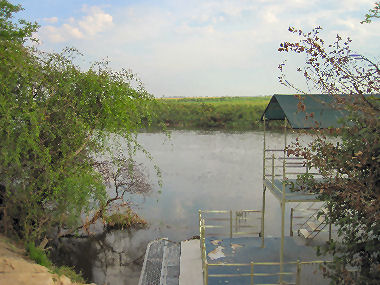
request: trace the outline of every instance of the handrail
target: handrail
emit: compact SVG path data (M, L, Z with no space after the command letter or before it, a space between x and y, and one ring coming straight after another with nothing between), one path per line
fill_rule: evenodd
M226 228L226 226L218 225L213 225L205 224L205 218L202 217L202 214L229 214L229 217L223 218L211 218L207 220L222 221L229 221L229 235L231 239L234 235L253 235L260 234L260 232L256 232L256 231L251 232L247 231L248 232L237 231L239 230L237 229L241 227L240 222L240 218L246 219L246 215L249 213L261 213L261 211L259 210L243 210L235 211L235 232L233 229L233 211L231 210L199 210L199 222L201 227L201 222L203 219L203 227L204 229L209 228L214 228L218 229L222 228ZM251 225L244 225L244 228L255 228L255 226ZM203 234L206 235L206 233Z
M307 174L320 176L321 174L317 171L310 172L311 169L316 170L313 168L311 168L309 163L302 157L286 156L284 149L264 149L263 164L263 178L270 176L272 177L272 183L274 184L275 177L280 177L281 175L284 181L290 176L295 176ZM277 154L275 157L275 152L281 152L284 154ZM266 163L266 161L270 161L271 159L271 163ZM267 153L273 153L271 154L265 154ZM304 168L304 171L300 170ZM280 174L280 169L282 170ZM293 171L286 171L291 170Z
M324 224L323 225L323 227L317 232L316 233L314 229L308 236L305 236L305 238L309 238L310 237L314 234L313 239L318 233L319 232L324 229L327 225L326 219L327 213L323 213L325 212L323 210L321 210L327 206L327 203L325 203L311 215L299 228L298 231L298 236L300 233L300 229L304 227L308 222L317 216L321 213L325 216L325 218L324 222L320 222L320 225ZM330 237L331 235L331 229L329 229L329 235ZM329 241L331 238L329 237Z
M272 276L281 276L294 276L296 280L294 284L300 285L302 265L319 264L326 264L332 261L315 260L317 261L299 261L301 260L286 262L281 264L281 262L255 262L253 261L249 263L208 263L207 259L206 244L205 245L206 228L212 227L212 225L206 225L204 216L203 218L201 213L232 213L232 211L213 211L215 210L207 211L203 211L199 210L200 241L201 254L204 285L208 285L209 278L236 277L251 277L250 285L253 285L255 276L267 277ZM209 274L209 267L250 267L250 273L222 274ZM296 265L295 271L288 272L263 273L253 271L258 266L279 266L282 265ZM262 211L256 210L244 210L244 211L256 213L260 213ZM280 282L275 284L281 284Z
M293 196L298 196L299 194L298 192L294 192L292 193L288 193L287 192L286 197ZM274 189L275 189L281 193L282 193L283 190L278 187L274 184L272 185ZM316 194L314 193L302 192L302 195L308 195L312 196ZM281 175L276 175L279 176L283 176Z

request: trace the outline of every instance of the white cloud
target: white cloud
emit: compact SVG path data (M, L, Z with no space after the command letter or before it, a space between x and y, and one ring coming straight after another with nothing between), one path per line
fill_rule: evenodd
M83 34L80 30L80 29L76 27L69 24L63 24L62 28L61 29L62 32L69 37L76 38L78 39L83 38L84 35Z
M270 7L263 9L263 11L262 16L264 20L265 21L270 24L273 24L278 22L279 21L277 16L278 12L275 10L278 10L277 7Z
M56 23L58 22L58 18L56 17L52 17L48 18L43 18L43 21L49 23L54 24L52 23Z
M40 29L41 30L37 33L38 35L38 37L43 43L46 38L49 41L54 43L63 42L65 39L60 31L56 27L52 26L44 26L44 27Z
M72 17L69 18L60 26L47 25L42 27L39 32L39 36L42 41L49 41L54 43L67 42L73 39L89 39L102 32L106 30L113 25L113 17L109 14L105 13L101 8L94 6L89 6L85 5L82 10L85 14L80 20L76 19ZM45 21L52 24L58 22L58 18L54 17L50 18L45 18Z
M43 27L40 33L42 39L51 43L63 42L69 45L74 45L93 59L100 59L108 56L115 68L131 68L140 75L149 91L158 96L164 94L168 96L181 95L185 96L252 95L269 94L277 92L285 92L277 82L277 66L287 55L277 52L280 42L296 40L297 36L293 35L287 31L289 26L294 26L307 32L319 25L323 26L322 37L328 41L333 40L337 33L351 37L361 53L371 52L378 54L379 47L378 32L380 23L375 21L369 25L359 25L373 0L350 0L342 6L340 1L289 0L164 0L159 5L152 3L148 5L143 1L133 1L123 7L110 5L108 13L96 6L82 6L83 17L59 19L60 26L52 23Z
M100 32L104 31L104 30L112 25L112 21L113 19L111 15L104 12L98 7L94 6L92 7L84 6L82 10L87 14L87 15L82 18L83 19L78 22L79 27L86 33L92 36Z

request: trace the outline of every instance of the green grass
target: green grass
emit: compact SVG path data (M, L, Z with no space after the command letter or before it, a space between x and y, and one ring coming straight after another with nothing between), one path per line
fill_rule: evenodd
M133 228L143 228L147 226L147 222L133 211L131 208L127 208L124 213L118 213L120 212L113 213L107 216L105 216L104 221L106 224L108 230L120 229L121 230Z
M50 268L54 265L52 263L47 256L44 250L41 249L35 246L34 243L30 243L32 242L28 243L26 247L27 253L28 253L30 258L38 264L48 268Z
M34 243L28 243L26 246L26 250L30 258L38 264L48 268L51 273L59 275L59 276L64 275L69 278L72 282L79 283L85 283L85 281L81 274L76 273L74 269L72 267L64 266L55 266L50 260L46 254L46 252L38 247L36 247Z
M261 129L262 123L260 120L265 108L269 102L270 96L264 97L227 97L199 98L159 99L155 109L157 116L153 123L153 127L156 127L163 123L168 129L201 129L206 130L210 129L229 130L238 130L240 131Z
M221 104L225 103L232 104L251 104L255 105L262 104L268 104L271 97L272 96L258 96L256 97L197 97L181 98L175 99L177 98L168 99L162 98L164 99L159 99L167 102L192 103L204 103Z

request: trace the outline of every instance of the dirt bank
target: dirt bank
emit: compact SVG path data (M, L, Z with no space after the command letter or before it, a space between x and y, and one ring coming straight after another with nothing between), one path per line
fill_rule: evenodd
M80 285L77 283L72 283L68 277L50 273L47 268L35 263L26 256L25 250L2 235L0 235L0 285L72 285Z

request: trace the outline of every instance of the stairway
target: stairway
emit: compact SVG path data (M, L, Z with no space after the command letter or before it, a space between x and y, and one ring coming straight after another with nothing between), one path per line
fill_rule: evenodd
M299 202L297 205L291 208L290 221L291 225L290 226L290 236L293 236L293 227L299 229L309 217L315 213L315 211L319 210L322 204L318 202L314 202L310 203Z
M328 215L328 210L325 204L321 207L321 208L314 212L300 227L298 231L298 235L303 237L307 239L312 239L316 236L328 225L326 217L327 213Z

